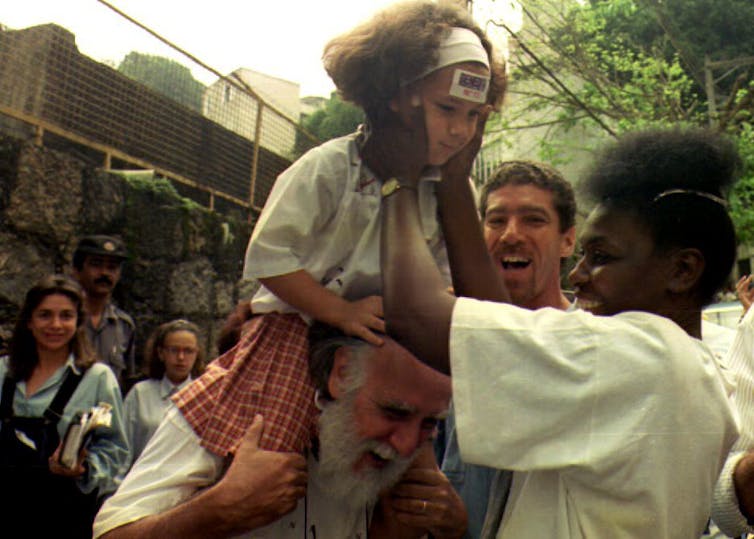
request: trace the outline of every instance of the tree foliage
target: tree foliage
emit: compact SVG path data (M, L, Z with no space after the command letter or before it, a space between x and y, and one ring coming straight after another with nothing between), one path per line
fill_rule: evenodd
M352 133L364 120L364 114L361 109L341 99L334 91L323 107L308 116L304 117L301 122L301 127L321 142L325 141ZM312 141L299 133L297 136L296 147L299 154L311 147Z
M323 108L316 111L302 122L304 128L321 140L324 141L351 133L355 130L358 125L364 121L364 114L362 110L355 106L340 99L336 92L333 92Z
M551 123L559 128L553 139L542 143L543 153L555 154L556 138L567 138L569 130L576 126L588 126L607 137L643 127L669 125L712 125L736 139L745 162L744 176L732 196L732 210L742 241L754 241L754 139L752 120L754 105L754 63L747 63L754 51L754 3L747 0L526 0L524 7L524 26L514 37L510 62L511 81L510 90L519 106L515 116L507 119L505 113L492 122L492 129L522 128L527 120L546 110ZM717 69L707 69L706 61L719 63ZM706 75L716 80L711 92Z
M194 79L189 69L177 62L168 58L131 51L116 68L123 74L166 96L171 98L189 108L201 113L202 109L202 98L205 87L202 83Z

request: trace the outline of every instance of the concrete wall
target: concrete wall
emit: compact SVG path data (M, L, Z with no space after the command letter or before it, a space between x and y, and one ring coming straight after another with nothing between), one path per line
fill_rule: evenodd
M179 317L187 318L197 323L204 331L204 344L210 358L214 354L217 332L224 318L240 298L249 297L252 284L240 282L244 252L251 230L251 224L214 213L178 195L167 180L136 180L94 169L65 153L42 148L12 138L0 138L0 338L8 339L25 292L40 278L55 271L69 272L73 250L80 235L94 233L117 234L124 239L130 252L116 296L117 303L134 317L138 327L139 355L148 335L158 324Z

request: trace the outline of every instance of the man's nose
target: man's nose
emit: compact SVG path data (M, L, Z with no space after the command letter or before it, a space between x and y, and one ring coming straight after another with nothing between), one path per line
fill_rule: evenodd
M516 218L513 217L508 219L502 232L500 237L500 241L507 244L514 243L520 240L521 234L519 223Z
M408 457L412 456L421 443L421 429L420 425L411 423L406 423L397 427L390 436L389 443L398 453L402 457Z

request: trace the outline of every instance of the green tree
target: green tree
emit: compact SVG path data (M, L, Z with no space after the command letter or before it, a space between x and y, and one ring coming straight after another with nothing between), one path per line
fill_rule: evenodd
M490 122L489 128L492 132L526 128L533 117L541 128L543 116L552 128L540 143L542 156L557 162L560 148L568 142L570 130L578 126L610 138L628 130L657 125L712 125L736 138L745 161L745 174L732 196L733 213L742 241L754 241L754 147L751 118L754 107L753 64L747 63L754 48L754 4L747 0L527 0L524 9L524 27L514 37L510 62L512 108ZM729 63L714 71L707 68L706 61Z
M117 70L129 77L193 110L202 113L202 98L205 86L194 78L189 69L177 62L168 58L131 51L119 65Z
M320 142L322 142L354 132L358 125L364 121L364 114L361 109L341 99L334 91L324 106L302 120L300 126ZM315 142L299 132L297 136L296 147L299 155L311 147Z

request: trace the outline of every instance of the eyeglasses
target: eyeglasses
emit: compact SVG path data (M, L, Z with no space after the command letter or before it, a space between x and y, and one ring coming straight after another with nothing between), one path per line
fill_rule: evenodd
M185 356L192 356L197 354L198 350L196 348L188 347L168 346L162 348L165 352L171 355L177 356L181 354Z

